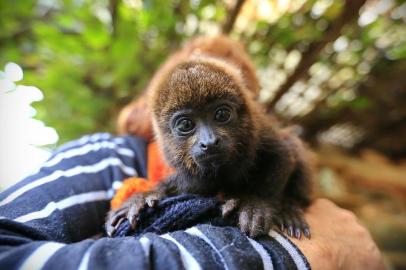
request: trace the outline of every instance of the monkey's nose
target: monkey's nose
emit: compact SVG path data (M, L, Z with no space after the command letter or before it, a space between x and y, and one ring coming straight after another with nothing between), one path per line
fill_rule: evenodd
M201 141L199 142L199 146L201 150L206 151L213 149L215 149L219 144L219 139L217 138L213 138L209 140Z

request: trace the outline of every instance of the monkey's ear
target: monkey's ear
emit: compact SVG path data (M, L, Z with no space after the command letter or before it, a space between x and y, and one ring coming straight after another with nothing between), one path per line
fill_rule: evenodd
M146 95L142 95L134 101L129 104L122 109L119 114L117 122L117 133L120 135L131 135L144 138L148 143L153 139L152 120L152 116L149 108L147 105L147 99Z

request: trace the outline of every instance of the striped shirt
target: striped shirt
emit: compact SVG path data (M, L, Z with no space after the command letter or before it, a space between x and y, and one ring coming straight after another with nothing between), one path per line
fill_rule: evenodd
M128 136L124 137L114 137L106 133L100 133L82 137L81 139L67 143L54 152L38 171L0 194L0 269L174 269L310 269L309 264L297 247L287 238L275 231L271 231L271 238L254 240L247 237L234 227L217 227L203 224L194 226L186 230L159 235L149 233L137 238L131 237L113 238L93 238L102 232L106 214L109 209L109 202L124 178L136 176L146 177L146 143L141 139Z

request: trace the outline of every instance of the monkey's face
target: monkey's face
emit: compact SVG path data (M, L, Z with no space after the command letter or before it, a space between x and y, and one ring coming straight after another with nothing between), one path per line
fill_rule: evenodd
M210 63L192 62L179 67L172 71L156 91L153 102L154 123L157 135L168 161L178 170L186 170L193 174L216 172L225 168L229 170L238 170L243 167L246 160L252 161L256 148L257 135L254 114L249 100L241 89L243 87L227 68Z
M219 167L232 160L231 155L238 150L237 145L239 128L238 115L238 105L229 100L222 99L214 101L203 106L192 109L180 109L173 114L170 120L170 124L171 136L178 146L178 150L183 149L183 156L199 166L201 170Z

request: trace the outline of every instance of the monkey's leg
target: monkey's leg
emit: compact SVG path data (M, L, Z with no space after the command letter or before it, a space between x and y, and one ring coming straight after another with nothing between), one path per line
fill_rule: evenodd
M241 231L252 237L268 234L274 223L274 217L280 213L280 203L283 197L289 178L295 167L295 153L288 142L277 137L275 138L270 138L266 144L269 149L265 149L257 166L260 169L250 178L256 182L249 192L251 194L240 198L238 211L239 217L239 226Z
M130 197L121 207L116 210L112 210L108 213L105 225L106 231L108 236L112 237L114 233L123 221L127 219L134 230L136 226L136 221L139 214L142 209L147 206L152 207L156 206L157 202L162 198L161 193L155 192L149 192L147 193L142 193L136 194Z
M310 204L312 172L310 164L310 157L308 152L301 141L295 136L288 133L283 134L285 145L294 158L294 166L286 184L283 189L278 214L274 216L274 223L278 225L281 231L286 231L289 236L300 239L302 234L309 238L310 238L310 229L304 218L303 213L304 209Z
M310 196L311 196L311 175L310 167L302 160L298 160L296 167L289 180L286 186L282 197L281 204L278 215L274 216L275 222L282 231L286 230L287 234L292 237L301 238L302 232L308 239L311 236L309 227L303 216L303 211L311 202Z

